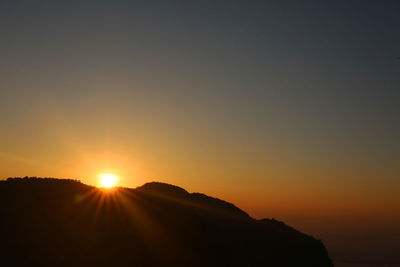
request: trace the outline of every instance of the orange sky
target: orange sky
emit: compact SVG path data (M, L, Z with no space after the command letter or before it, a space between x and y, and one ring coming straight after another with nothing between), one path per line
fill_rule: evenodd
M378 240L375 234L381 234L381 243L393 244L400 240L398 231L400 223L400 153L399 64L397 58L400 45L398 3L377 1L323 3L319 1L311 1L304 4L298 1L247 2L187 1L169 3L148 1L101 1L93 5L82 2L56 1L43 5L19 4L9 1L0 8L1 39L0 48L0 178L28 176L72 178L97 187L99 173L113 173L119 176L119 186L135 187L151 181L160 181L180 186L191 192L201 192L232 202L256 218L273 217L306 232L327 240L328 247L332 246L335 257L348 258L347 249L365 243L364 256L368 258L377 247L376 242L362 242L366 240ZM387 246L386 253L399 254L396 246Z

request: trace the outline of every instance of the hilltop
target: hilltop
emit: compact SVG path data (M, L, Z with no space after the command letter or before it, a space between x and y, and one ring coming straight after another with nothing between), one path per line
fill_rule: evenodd
M10 178L5 181L0 181L0 234L1 238L0 253L1 261L11 265L69 266L272 266L333 266L322 242L273 219L256 220L229 202L198 193L190 193L179 187L163 183L154 182L146 184L135 189L117 188L106 190L86 185L75 180L47 178L27 178Z

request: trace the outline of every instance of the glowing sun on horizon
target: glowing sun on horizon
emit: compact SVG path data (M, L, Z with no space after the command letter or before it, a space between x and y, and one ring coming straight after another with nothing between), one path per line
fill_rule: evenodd
M100 181L101 187L108 188L114 187L115 186L118 179L118 176L114 174L106 173L101 173L103 174L99 174Z

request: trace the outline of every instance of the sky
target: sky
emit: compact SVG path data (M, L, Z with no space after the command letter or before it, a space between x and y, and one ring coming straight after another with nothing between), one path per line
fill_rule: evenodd
M117 173L120 186L135 187L150 181L161 181L181 186L191 192L202 192L232 202L256 218L273 217L323 240L335 259L344 261L399 262L400 222L400 122L400 22L399 1L102 1L0 1L0 177L30 176L72 178L98 187L98 173Z

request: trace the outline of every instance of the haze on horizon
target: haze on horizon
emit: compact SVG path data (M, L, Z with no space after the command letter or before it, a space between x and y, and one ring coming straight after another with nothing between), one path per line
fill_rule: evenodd
M270 1L266 2L224 1L133 1L98 1L94 4L69 1L3 1L0 5L1 48L0 113L0 177L31 176L75 178L97 187L100 172L119 175L119 186L135 187L150 181L161 181L228 200L257 218L274 217L324 240L334 259L379 262L399 262L400 222L400 142L399 105L400 89L400 28L399 5L398 1L305 1Z

